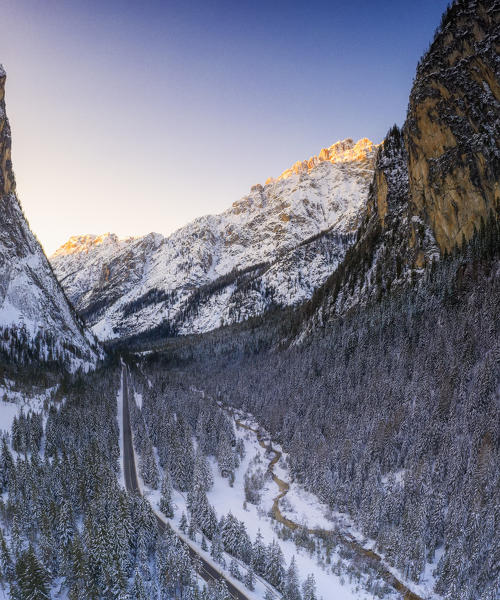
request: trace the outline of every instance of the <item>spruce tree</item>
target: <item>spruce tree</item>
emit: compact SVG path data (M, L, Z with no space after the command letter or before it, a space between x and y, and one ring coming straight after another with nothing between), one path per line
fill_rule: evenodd
M242 580L242 576L240 571L239 566L235 558L232 558L230 562L229 569L231 576L238 580Z
M30 545L28 549L20 556L16 565L16 575L17 581L23 600L46 600L50 598L49 593L49 582L46 572L36 556L33 547Z
M315 579L313 574L309 574L303 584L302 589L302 600L318 600L316 589L316 584Z
M174 514L172 499L172 485L170 475L168 469L165 469L163 478L161 486L161 496L159 508L167 518L173 518Z
M212 537L212 541L210 554L213 559L220 564L224 566L225 563L223 554L224 552L224 548L220 531L218 528Z
M299 585L299 581L296 564L294 555L291 560L285 576L285 582L283 598L287 600L301 600L301 595Z
M264 576L266 568L267 557L266 548L264 544L264 540L260 530L260 528L257 533L255 541L252 548L252 565L256 573L262 576Z
M186 533L188 525L188 522L185 514L183 511L179 524L179 529L184 533Z
M266 564L264 576L278 591L283 592L285 587L285 580L284 557L279 545L274 539L268 546L266 550Z
M255 575L253 567L250 565L247 570L245 574L244 579L243 581L245 586L252 592L255 588Z
M15 574L14 567L12 561L11 555L8 548L5 538L3 529L0 529L0 565L1 569L2 579L8 582L12 581Z

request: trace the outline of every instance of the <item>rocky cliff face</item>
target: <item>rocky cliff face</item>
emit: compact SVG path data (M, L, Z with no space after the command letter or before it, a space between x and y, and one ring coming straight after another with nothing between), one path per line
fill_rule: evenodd
M316 155L305 161L299 161L280 175L277 180L285 179L295 174L307 173L323 162L328 162L332 164L341 163L362 163L369 164L373 159L374 152L377 147L372 141L367 138L363 138L354 144L351 138L337 142L327 148L323 148L318 155ZM266 184L274 182L276 180L271 177L266 182Z
M410 198L413 212L431 227L442 251L451 249L462 242L462 236L469 240L475 228L479 229L481 218L487 219L489 212L500 205L500 57L500 5L498 1L473 0L456 2L445 15L431 47L418 66L415 82L410 96L408 117L405 128L405 138L408 151Z
M306 300L334 269L351 243L366 201L373 170L376 147L368 140L344 140L268 182L264 185L254 185L250 192L224 213L200 218L167 237L156 234L122 240L111 234L103 236L83 236L72 238L51 257L52 265L69 298L102 339L135 334L160 327L180 333L201 332L259 314L271 307L292 305Z
M85 330L66 298L39 243L29 228L18 201L11 159L11 132L5 110L5 71L0 66L0 330L1 334L0 351L3 360L21 360L28 355L35 358L60 360L69 363L71 367L84 366L95 362L99 352L94 337Z
M309 328L318 326L355 305L379 298L394 288L417 278L427 266L466 241L488 220L498 218L500 191L500 46L500 1L486 2L479 0L458 0L448 9L429 49L419 64L410 99L407 119L401 131L396 125L389 131L377 154L373 180L355 244L349 249L342 264L325 282L301 312L307 320L299 329L305 334Z

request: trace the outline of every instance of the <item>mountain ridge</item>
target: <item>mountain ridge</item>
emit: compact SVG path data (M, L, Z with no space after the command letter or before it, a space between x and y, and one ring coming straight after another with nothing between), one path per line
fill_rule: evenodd
M265 312L270 306L296 304L308 298L342 258L356 229L372 177L376 146L365 138L356 144L348 139L333 145L337 152L323 152L321 160L309 162L301 169L262 185L254 185L248 193L221 214L200 217L166 237L158 234L120 239L113 234L74 236L51 256L51 262L70 299L101 339L125 336L165 323L180 333L200 332ZM192 297L196 289L207 291L208 284L226 282L195 308ZM315 237L309 250L302 244ZM330 241L330 245L318 241L318 236ZM245 270L244 286L239 274ZM290 253L295 253L297 260L290 260Z

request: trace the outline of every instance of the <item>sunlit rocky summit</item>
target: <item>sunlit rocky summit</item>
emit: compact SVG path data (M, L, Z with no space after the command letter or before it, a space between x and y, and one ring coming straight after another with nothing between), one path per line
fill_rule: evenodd
M378 147L372 141L367 138L362 138L356 144L349 138L341 141L338 141L327 148L323 148L319 154L303 161L298 161L290 168L284 171L277 179L285 179L295 174L309 172L323 162L338 163L362 162L372 160L374 151ZM266 184L275 181L271 176L266 182Z
M249 193L221 214L201 217L167 237L154 233L138 238L119 239L115 234L74 236L50 258L53 267L70 300L100 338L105 339L132 335L157 328L184 334L205 331L263 313L271 307L293 305L309 298L341 261L353 238L373 175L376 146L366 138L355 143L349 139L338 142L306 161L299 162L276 178L252 187Z

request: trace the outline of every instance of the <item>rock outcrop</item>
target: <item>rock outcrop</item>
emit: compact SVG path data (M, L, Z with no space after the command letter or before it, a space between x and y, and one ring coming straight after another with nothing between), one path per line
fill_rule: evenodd
M442 252L449 251L464 238L469 241L475 229L479 229L482 217L486 221L490 210L496 210L500 203L500 5L497 1L473 0L456 2L447 12L429 50L420 62L411 94L405 132L405 139L408 151L408 163L410 194L413 212L431 227Z
M355 305L379 298L394 288L414 280L431 264L467 241L488 221L498 219L500 206L500 1L457 0L447 11L429 49L420 62L410 97L407 119L401 131L396 125L389 131L377 154L374 175L356 243L347 251L345 259L301 311L306 321L299 329L303 332L345 312Z
M50 360L62 362L71 368L94 365L100 352L95 339L85 328L66 298L39 243L31 231L21 209L16 193L16 187L11 158L11 132L5 109L5 72L0 65L0 333L0 354L5 362L21 360Z

